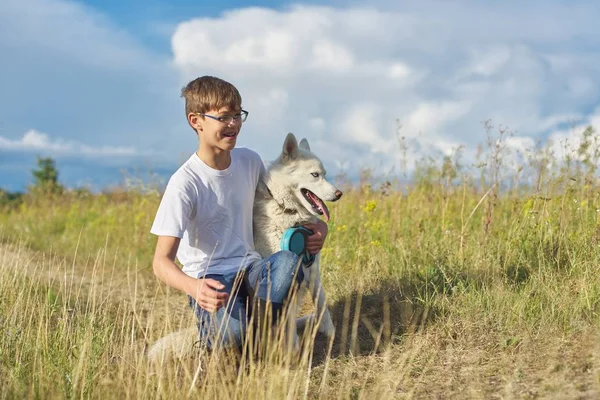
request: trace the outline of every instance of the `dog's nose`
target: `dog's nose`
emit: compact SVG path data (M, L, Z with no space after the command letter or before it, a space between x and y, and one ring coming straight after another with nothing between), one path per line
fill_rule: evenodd
M335 194L336 200L339 200L342 196L343 194L344 193L339 190L336 190Z

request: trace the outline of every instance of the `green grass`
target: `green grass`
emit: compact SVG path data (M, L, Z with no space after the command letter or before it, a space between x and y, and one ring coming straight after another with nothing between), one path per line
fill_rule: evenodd
M144 347L163 335L194 323L184 297L154 280L150 266L156 240L149 231L160 197L156 192L123 191L98 195L66 193L59 196L23 196L21 204L6 207L0 219L0 398L172 398L190 396L236 398L381 398L596 397L600 391L600 341L598 336L600 303L600 189L594 169L584 162L571 167L560 164L531 180L542 183L533 187L491 181L481 184L454 167L421 169L420 179L398 192L365 184L345 191L343 199L331 206L330 232L323 253L322 274L337 331L330 354L322 337L311 338L315 353L293 366L284 358L270 362L251 362L239 370L225 355L214 354L167 362L158 369L144 363ZM484 175L488 181L495 156L491 154Z

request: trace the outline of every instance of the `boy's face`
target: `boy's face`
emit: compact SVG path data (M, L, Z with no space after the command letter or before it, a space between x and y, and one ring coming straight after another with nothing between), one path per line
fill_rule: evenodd
M222 108L208 111L204 114L188 114L188 120L197 132L200 140L201 146L215 150L230 151L235 147L237 138L243 122L239 119L234 118L231 122L227 123L220 121L214 118L237 116L242 112L241 108L233 109L229 107Z

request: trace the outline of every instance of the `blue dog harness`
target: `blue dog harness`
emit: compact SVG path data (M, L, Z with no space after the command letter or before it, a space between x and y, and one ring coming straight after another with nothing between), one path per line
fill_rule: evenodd
M315 256L309 253L306 248L307 238L314 233L303 227L292 227L294 228L289 228L285 231L281 241L281 250L287 250L291 251L297 255L302 257L304 265L308 267L314 262Z

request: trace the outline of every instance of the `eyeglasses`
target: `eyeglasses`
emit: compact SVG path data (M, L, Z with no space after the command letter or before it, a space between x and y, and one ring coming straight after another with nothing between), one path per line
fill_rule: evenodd
M241 112L232 116L228 115L224 116L219 116L219 117L206 114L196 113L198 115L210 118L218 121L223 123L227 125L231 124L233 121L242 123L246 121L248 114L248 112L244 110L241 110Z

